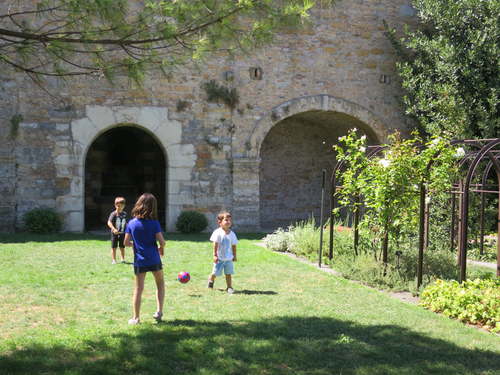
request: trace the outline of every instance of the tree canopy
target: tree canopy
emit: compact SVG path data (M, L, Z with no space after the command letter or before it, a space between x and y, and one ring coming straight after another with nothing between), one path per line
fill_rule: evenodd
M499 63L500 49L500 30L499 26L500 0L413 0L422 26L416 31L407 31L402 39L397 39L393 30L390 34L391 38L399 53L400 61L398 68L406 94L404 99L408 114L414 116L422 133L459 138L477 137L488 138L500 136L500 107L499 100L500 78Z
M150 69L166 70L193 60L197 61L216 51L231 53L248 50L271 41L275 32L283 27L298 26L306 20L312 8L320 3L330 3L334 1L296 0L77 0L37 0L29 1L7 0L0 7L0 64L8 65L33 77L93 75L103 76L111 80L116 73L125 73L136 81L141 81L145 72Z

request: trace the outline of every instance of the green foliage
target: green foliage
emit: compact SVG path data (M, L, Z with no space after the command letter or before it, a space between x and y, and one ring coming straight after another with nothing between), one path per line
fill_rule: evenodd
M288 228L288 250L297 255L311 256L317 258L319 249L320 233L320 229L316 226L314 218L311 217L309 220L298 222Z
M239 52L247 52L272 41L276 32L285 28L294 27L298 28L306 22L313 7L332 4L334 0L291 0L277 1L229 0L217 1L195 0L149 0L141 1L119 0L47 0L37 1L35 6L30 6L14 0L7 0L2 9L9 9L7 14L0 14L1 25L0 36L10 42L0 45L0 62L26 72L31 76L64 76L93 75L110 79L119 74L125 74L135 82L142 83L146 69L157 69L165 73L190 61L199 62L215 52L221 52L229 56Z
M300 221L288 227L287 229L279 228L271 234L266 236L263 241L267 248L274 251L286 252L286 251L294 253L294 254L313 258L318 256L320 236L320 229L316 226L314 218L304 221ZM325 232L324 241L327 241L327 237Z
M202 87L205 91L207 95L207 100L210 102L219 102L221 101L229 107L229 108L234 109L239 102L239 95L236 88L229 88L219 84L214 80L210 80L210 81L203 83Z
M496 262L497 258L497 250L496 241L492 241L494 242L484 244L483 253L482 255L480 252L479 244L475 244L469 247L467 253L467 258L486 262Z
M46 208L37 208L26 212L23 218L26 230L30 232L42 234L54 233L60 230L62 225L62 221L58 214L52 209Z
M206 229L208 225L208 221L204 214L196 211L183 211L178 217L176 223L176 228L179 232L187 234L194 233L198 233Z
M10 120L10 128L9 137L13 139L17 137L19 129L19 125L23 120L23 116L20 114L16 114L12 116Z
M469 280L461 284L456 281L449 281L437 280L434 284L429 286L422 292L420 304L425 307L433 311L442 313L446 316L459 319L464 322L481 325L494 332L500 332L500 279L492 280Z
M334 238L334 250L332 267L341 272L344 277L355 280L361 281L371 286L383 289L417 292L416 287L418 252L413 239L405 242L399 241L397 248L401 253L398 259L394 252L389 254L388 264L384 266L376 250L380 242L378 238L379 234L362 229L360 233L361 238L359 247L360 255L354 256L353 234L346 231L336 231ZM457 277L458 271L455 257L451 252L443 250L434 250L425 252L423 268L423 285L427 285L438 278L453 279Z
M402 39L396 38L394 30L388 30L388 34L399 55L398 69L406 94L404 98L407 112L418 121L420 130L425 134L440 135L457 138L465 138L472 137L487 138L497 137L500 132L500 102L499 98L500 74L498 59L500 52L500 29L499 24L500 0L414 0L413 4L421 21L421 27L416 31L407 31Z
M374 243L378 244L378 234L364 230L361 231L361 240L359 248L361 254L355 257L352 231L345 227L336 224L334 234L334 252L332 262L328 258L329 231L324 230L323 263L329 264L346 278L360 281L377 288L395 290L402 290L416 292L415 288L417 267L417 250L411 241L407 243L400 243L398 249L402 250L400 258L393 254L389 256L388 264L384 265L376 255ZM265 245L270 250L283 252L287 251L314 261L318 261L320 230L315 224L313 218L309 220L297 223L285 230L281 228L263 238ZM452 279L456 278L458 273L455 256L451 252L443 250L439 251L428 251L425 255L423 271L423 285L427 285L439 278Z
M430 200L448 189L456 173L455 164L457 150L450 146L449 142L442 138L434 138L425 144L417 135L414 139L402 140L397 133L389 136L389 143L378 157L368 158L366 152L366 137L357 135L356 130L351 130L347 135L339 138L339 144L334 147L337 153L337 160L345 162L345 168L337 172L342 188L336 195L340 206L350 207L354 211L366 208L359 226L373 232L379 233L382 238L387 231L390 239L398 241L413 235L418 227L418 218L420 198L420 183L424 184ZM339 214L340 208L334 213Z

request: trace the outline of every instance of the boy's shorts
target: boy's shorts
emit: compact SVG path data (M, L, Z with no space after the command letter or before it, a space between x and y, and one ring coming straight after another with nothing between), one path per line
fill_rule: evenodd
M214 263L213 267L212 274L216 276L221 276L223 270L225 275L230 275L234 274L234 267L233 262L232 260L228 260L226 261L220 261L216 263Z
M125 234L123 233L121 234L111 234L111 243L112 241L111 247L114 248L121 247L119 248L124 248L124 238Z

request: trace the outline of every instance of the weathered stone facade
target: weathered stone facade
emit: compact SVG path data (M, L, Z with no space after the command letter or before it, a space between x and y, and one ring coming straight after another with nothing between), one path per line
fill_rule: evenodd
M416 21L408 0L342 0L332 9L319 10L314 13L312 26L302 31L279 34L275 44L250 55L231 59L217 55L200 67L182 67L169 77L150 75L142 88L133 87L120 77L113 85L96 78L82 78L69 81L49 80L47 90L59 94L54 99L23 75L4 72L0 77L0 188L3 199L0 203L0 229L7 232L22 227L22 215L29 209L40 206L53 207L64 217L64 230L76 232L85 230L86 184L92 183L86 162L88 151L100 135L116 127L131 126L141 129L154 138L166 159L165 221L168 230L173 230L176 218L182 209L196 209L205 213L212 222L215 214L222 208L232 210L238 230L258 230L280 224L297 217L306 217L315 210L312 196L316 195L321 168L328 166L333 155L325 148L352 126L362 128L373 142L381 142L392 129L407 130L407 122L400 104L401 90L395 74L394 51L383 33L383 20L398 28ZM234 111L222 104L207 102L202 83L212 79L238 90L240 101ZM300 189L294 189L287 171L300 181ZM18 127L12 117L20 113L23 118ZM255 68L261 68L262 77L254 77Z

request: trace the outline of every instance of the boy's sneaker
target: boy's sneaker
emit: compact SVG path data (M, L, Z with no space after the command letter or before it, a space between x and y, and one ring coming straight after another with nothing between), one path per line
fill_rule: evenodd
M162 316L163 316L162 312L158 312L158 311L154 313L153 317L158 323L162 321Z
M127 262L124 260L122 260L121 263L124 264Z
M214 286L214 282L212 281L208 281L207 287L209 288L213 288Z
M139 319L137 319L133 318L129 320L128 323L130 325L135 325L139 324Z
M233 294L234 293L234 289L230 287L228 288L227 289L227 293L229 294Z
M112 264L116 264L117 263L114 259L112 262Z

